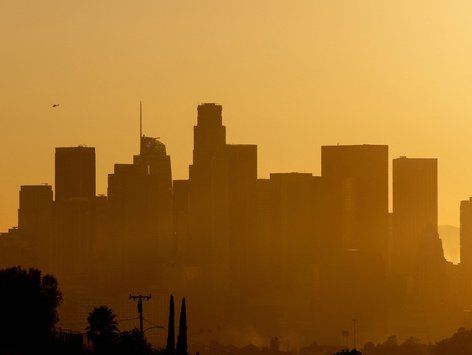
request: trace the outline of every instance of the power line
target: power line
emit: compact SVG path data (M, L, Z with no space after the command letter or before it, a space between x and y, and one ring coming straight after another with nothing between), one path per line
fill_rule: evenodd
M149 319L143 318L143 320L151 325L156 326L154 327L159 327L163 329L167 329L165 327L157 324L153 322L148 320Z

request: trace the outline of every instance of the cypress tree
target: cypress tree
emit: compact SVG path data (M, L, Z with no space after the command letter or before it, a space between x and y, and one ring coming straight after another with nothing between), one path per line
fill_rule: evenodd
M169 309L168 330L168 335L167 339L166 352L169 354L174 354L175 352L175 340L174 319L174 299L172 294L170 298Z
M176 354L179 355L187 355L188 353L187 340L187 328L186 313L186 309L185 298L183 298L181 307L179 325L179 332L177 341Z

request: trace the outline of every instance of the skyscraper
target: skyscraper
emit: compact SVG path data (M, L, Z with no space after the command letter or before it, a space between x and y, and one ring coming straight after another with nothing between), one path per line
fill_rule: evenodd
M273 207L274 213L272 222L275 226L271 239L271 243L279 257L277 263L281 273L275 277L282 283L282 289L288 289L305 287L314 280L314 269L317 262L316 254L318 247L317 243L320 236L317 235L319 218L316 201L321 197L317 195L317 186L322 178L313 176L309 173L271 173L270 180L273 197Z
M222 176L223 185L220 190L222 195L226 195L226 199L219 199L220 205L216 204L215 215L219 209L227 209L226 218L216 231L216 235L226 236L229 256L229 276L231 290L247 290L247 282L252 272L252 266L250 262L250 254L252 250L252 240L254 236L256 218L255 211L257 172L257 145L227 144L225 151L225 169L222 169L226 176Z
M52 262L60 275L64 274L80 277L85 274L85 269L92 267L90 260L93 245L95 238L95 189L96 185L95 174L96 170L95 163L95 148L91 147L77 146L79 147L64 147L56 148L55 161L55 194L53 244L52 251L53 255Z
M51 233L52 216L53 194L52 187L49 185L23 185L20 189L19 197L18 226L22 234L29 239L35 238L40 239Z
M164 271L156 266L169 256L173 241L172 234L172 180L170 156L167 154L165 145L157 138L142 136L140 140L140 154L133 156L133 164L115 164L114 172L108 176L108 195L110 238L111 248L116 254L116 262L128 282L132 283L138 273L142 276L140 280L147 276L149 284L153 283L152 277L158 278Z
M438 208L437 159L416 159L401 157L393 160L393 232L392 253L392 267L398 271L411 272L416 264L417 255L420 247L423 243L422 238L433 238L437 232Z
M380 253L385 259L387 257L388 239L388 145L338 145L336 146L322 146L322 176L326 179L330 189L333 208L328 219L332 236L343 249L358 249L364 252Z
M189 234L187 246L193 251L189 258L188 263L197 267L207 280L211 280L212 286L236 292L243 283L248 272L248 243L254 231L255 217L255 196L257 177L257 145L226 144L226 129L222 122L222 106L211 103L198 105L197 124L194 128L194 142L193 163L189 168Z
M28 246L31 265L38 267L49 272L51 264L50 261L52 256L51 251L53 246L52 242L53 220L53 193L51 185L24 185L20 187L19 199L18 222L18 230L21 237Z
M465 272L470 274L472 271L472 197L467 200L461 201L460 206L460 263L462 267Z
M67 200L71 198L87 198L91 199L95 197L96 192L95 171L95 148L91 147L79 146L77 147L62 147L56 148L55 159L55 201L59 202Z
M197 124L194 128L194 139L193 162L189 167L189 229L191 233L188 242L189 247L193 250L192 257L188 262L197 266L212 263L211 253L216 248L213 229L214 219L213 213L215 202L213 196L216 196L218 182L215 177L222 175L218 170L222 160L226 145L226 129L222 122L222 106L212 103L198 105Z
M176 241L176 251L177 249L179 263L182 264L188 259L187 255L193 252L187 245L189 233L189 180L173 180L173 230Z
M204 166L209 165L214 157L225 147L226 141L226 128L222 123L222 106L214 103L206 103L198 106L197 124L194 128L194 139L193 162L190 168L191 176L195 173L193 169L202 170Z

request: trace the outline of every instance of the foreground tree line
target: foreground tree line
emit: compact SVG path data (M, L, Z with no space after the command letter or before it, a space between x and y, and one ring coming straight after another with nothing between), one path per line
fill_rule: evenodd
M183 299L180 316L179 329L179 333L177 341L177 346L175 346L174 319L174 302L173 297L171 294L170 304L168 333L166 349L153 349L151 345L147 342L143 334L137 328L130 331L119 331L116 316L109 307L105 306L95 307L88 317L87 321L86 336L93 346L87 351L96 354L151 354L174 355L187 355L187 337L186 312L185 299Z
M430 343L426 344L421 342L417 339L411 337L400 343L396 336L390 336L384 342L377 344L370 342L366 343L361 350L342 350L335 352L335 355L468 355L472 354L472 329L459 328L451 337L442 340L433 344ZM326 350L326 347L314 343L310 346L301 348L299 354L302 355L320 355L333 354L333 351Z
M55 327L59 319L57 309L62 302L63 298L56 279L50 275L42 275L38 269L25 270L19 267L0 270L0 355L58 354L137 355L159 354L164 355L188 355L186 310L185 299L182 300L177 341L175 343L174 320L174 299L170 297L167 345L162 349L155 349L147 341L142 332L136 329L120 332L116 316L108 306L97 307L92 310L87 319L86 333L63 333ZM472 329L460 328L455 334L434 344L424 344L411 337L400 344L394 335L381 344L367 343L361 350L341 350L331 346L323 346L315 343L299 350L299 355L330 355L334 354L347 355L459 355L472 354ZM280 351L278 338L274 337L269 348L259 348L253 345L240 348L213 343L205 351L207 355L291 355L291 351Z
M319 344L315 342L311 345L300 348L297 355L403 355L468 355L472 354L472 329L461 328L450 337L433 344L425 344L416 339L411 337L400 343L396 336L390 336L384 342L377 344L370 342L366 343L360 350L350 349L346 349L342 350L340 346L326 345ZM279 342L276 337L275 347L272 341L270 347L259 347L252 345L239 348L231 345L223 345L216 342L210 343L204 355L294 355L288 351L283 351L279 349Z
M174 321L174 301L172 295L170 300L167 344L164 349L154 349L146 339L141 331L137 329L120 331L116 320L116 316L108 306L101 306L94 308L88 316L86 333L63 332L55 327L59 319L57 308L62 303L63 298L56 279L50 275L42 275L40 270L34 269L25 270L19 267L0 270L0 355L58 354L136 355L160 354L165 355L187 355L187 328L185 298L182 302L177 341L175 344Z
M363 349L363 354L368 355L395 355L399 354L406 355L445 355L449 354L460 355L472 354L472 329L459 328L451 337L442 340L434 344L424 344L414 338L409 338L400 344L395 336L391 336L383 343L375 345L372 343L367 343Z

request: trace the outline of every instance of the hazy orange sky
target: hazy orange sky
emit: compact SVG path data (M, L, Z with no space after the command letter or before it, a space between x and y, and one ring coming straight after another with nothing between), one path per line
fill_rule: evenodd
M440 224L459 224L459 200L472 196L472 99L472 2L468 0L445 1L425 0L295 0L289 1L267 0L79 0L0 0L0 115L1 119L0 180L0 231L16 224L19 185L54 182L54 147L83 144L96 147L98 193L105 193L107 177L115 162L129 162L138 149L138 100L144 100L145 134L160 136L171 156L174 178L186 178L192 152L192 127L196 120L196 105L202 102L222 103L229 142L259 144L259 175L266 178L270 172L297 171L320 173L320 146L326 144L389 144L391 157L439 157ZM50 107L55 102L61 105L57 110Z

